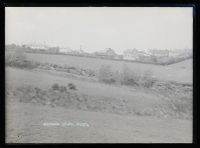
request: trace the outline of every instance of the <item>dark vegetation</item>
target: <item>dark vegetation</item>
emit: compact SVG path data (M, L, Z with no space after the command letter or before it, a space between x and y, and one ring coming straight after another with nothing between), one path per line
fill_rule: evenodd
M53 84L50 88L46 89L42 89L38 87L29 86L12 89L6 89L6 95L9 99L13 99L16 101L27 103L31 103L39 105L47 105L53 107L60 106L60 107L90 111L97 111L113 113L120 114L130 114L140 116L154 116L162 118L174 118L187 119L191 119L192 115L192 108L191 99L184 97L176 98L172 98L165 100L163 100L163 104L158 105L151 108L144 108L141 110L137 110L133 107L129 101L124 99L108 98L98 98L79 93L78 89L74 90L70 89L69 84L64 86L57 84Z
M153 84L157 81L154 77L153 79L153 75L152 71L148 70L147 70L142 73L137 70L134 71L130 69L130 68L125 65L123 66L121 70L115 71L110 67L112 66L106 65L102 65L99 70L99 72L98 77L99 81L106 83L113 84L119 84L123 85L136 86L149 88L153 86Z

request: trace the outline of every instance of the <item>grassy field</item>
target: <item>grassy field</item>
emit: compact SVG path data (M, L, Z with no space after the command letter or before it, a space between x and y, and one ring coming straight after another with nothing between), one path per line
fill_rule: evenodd
M71 109L60 107L43 106L30 103L24 103L17 100L16 96L13 96L6 99L7 127L6 131L7 139L6 141L10 143L24 143L22 142L31 143L51 143L49 142L61 143L98 142L102 143L111 142L132 142L130 143L139 142L153 143L162 142L170 143L177 142L192 142L192 120L165 118L164 112L160 112L162 113L160 117L137 114L138 115L128 114L123 115L111 112L90 110L80 110L76 108ZM94 100L89 102L90 105L96 103L95 99L100 100L106 99L103 105L111 104L111 110L113 105L118 108L121 105L116 102L123 100L132 108L137 112L150 111L148 110L160 106L164 108L168 105L164 102L166 98L158 93L154 93L150 91L142 89L123 86L118 86L101 83L93 81L82 80L50 74L46 72L25 70L17 68L6 67L6 87L13 91L16 88L27 87L31 86L34 87L38 87L45 90L52 86L52 84L57 83L65 86L69 83L74 83L76 86L79 93L88 95ZM71 127L63 127L59 126L55 127L48 127L41 125L46 122L57 122L61 123L66 122L85 122L89 124L89 127L79 127L75 126Z
M110 65L113 69L118 70L120 70L124 64L128 66L131 69L135 71L142 72L146 70L149 70L153 72L155 78L168 81L174 81L186 83L192 83L192 74L193 76L192 69L192 60L187 60L183 62L178 63L167 66L156 65L148 64L137 63L120 61L115 61L103 59L98 59L83 57L72 56L66 55L57 55L39 54L27 53L27 58L30 60L36 61L44 63L51 63L64 66L64 65L68 65L82 68L87 69L91 69L97 71L99 70L100 66L105 65Z
M173 64L168 66L168 67L180 69L185 69L192 70L193 66L193 65L192 61L193 62L190 58L190 60L187 60Z
M55 83L66 86L68 83L72 83L76 85L79 92L84 94L87 95L92 96L97 99L101 99L105 98L109 99L124 99L130 103L128 104L134 108L138 111L150 108L152 108L156 105L164 104L161 96L148 92L144 93L144 90L136 89L123 86L109 86L111 85L96 82L84 81L72 78L64 77L57 76L48 74L48 73L37 71L33 72L33 71L22 70L13 68L7 68L6 71L7 75L6 82L6 86L9 88L18 88L26 86L30 86L39 87L43 89L47 89Z
M81 75L77 75L56 70L35 68L31 69L19 67L11 67L8 65L5 70L6 74L6 120L7 124L6 131L6 141L13 143L44 143L53 143L106 142L151 142L164 142L168 143L179 142L192 142L192 124L191 115L192 95L191 86L180 84L171 85L168 89L168 84L163 85L161 80L161 86L152 88L136 87L126 85L108 84L101 82L92 77ZM192 61L190 60L166 66L115 61L89 58L72 56L39 54L33 54L27 53L28 60L44 63L50 63L60 65L68 65L98 71L101 65L109 65L116 70L120 70L125 63L130 69L140 71L151 70L156 78L166 81L177 81L180 83L192 83ZM73 127L47 127L42 124L46 122L85 122L89 124L89 127L71 126ZM76 86L77 90L68 90L66 94L59 91L50 89L55 84L62 86L66 86L71 83ZM34 103L43 100L46 104ZM54 100L50 106L49 100ZM60 105L54 105L56 100ZM164 91L160 89L163 86Z
M149 117L122 116L114 114L95 112L82 111L74 110L70 110L63 108L54 108L46 106L35 106L31 104L15 102L9 102L7 108L8 106L7 115L8 115L6 125L7 129L6 138L6 142L11 143L163 143L192 143L192 122L183 120L175 120L161 119ZM86 123L90 126L87 127L73 126L43 126L44 123L56 123L54 122L62 124L66 122L77 123Z

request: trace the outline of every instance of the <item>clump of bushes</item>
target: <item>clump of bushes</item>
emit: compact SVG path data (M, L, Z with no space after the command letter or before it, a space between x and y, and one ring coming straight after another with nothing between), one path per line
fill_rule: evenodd
M116 81L114 77L114 74L111 68L111 66L107 65L102 65L99 70L98 77L99 80L106 83L114 83Z
M20 49L18 49L14 51L6 51L5 54L5 64L9 66L21 68L25 68L32 69L36 68L41 64L38 62L28 61L26 57L26 55L24 51Z
M60 86L60 85L56 83L52 85L52 90L63 92L67 92L67 88L71 90L77 90L76 85L72 83L69 83L66 88L66 86Z
M11 51L6 51L5 54L5 63L8 64L11 62L18 61L22 61L26 60L26 56L23 50L19 49Z
M59 90L59 86L56 82L56 84L53 84L52 87L53 90Z
M121 84L126 85L139 86L140 81L141 77L141 74L139 70L134 70L136 71L131 70L128 66L124 65L123 64L122 70L120 74L120 80Z
M142 73L137 69L135 71L131 70L128 66L124 65L120 71L113 71L111 67L112 66L106 65L102 65L99 70L99 72L98 77L99 81L106 83L112 83L125 85L136 86L140 86L149 88L153 86L153 84L157 81L155 80L157 79L153 78L153 74L152 71L148 70L147 70Z
M153 75L152 71L148 70L144 71L142 78L140 81L140 84L141 86L149 88L153 86L156 81L156 80L153 76Z
M67 88L64 86L60 86L60 89L58 89L62 92L67 92Z
M33 69L39 67L40 64L36 62L29 61L25 60L21 60L17 59L18 60L11 60L6 62L6 65L13 67L16 67L24 69L24 68L29 69Z
M69 89L73 90L77 90L76 86L74 85L76 84L70 83L69 82L68 87Z

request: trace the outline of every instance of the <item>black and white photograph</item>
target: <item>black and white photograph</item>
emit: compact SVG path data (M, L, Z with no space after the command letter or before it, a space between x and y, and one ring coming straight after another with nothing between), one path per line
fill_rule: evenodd
M6 133L5 137L6 143L193 143L193 21L193 7L150 7L51 7L16 7L6 6L5 11L5 104L6 122L5 127Z

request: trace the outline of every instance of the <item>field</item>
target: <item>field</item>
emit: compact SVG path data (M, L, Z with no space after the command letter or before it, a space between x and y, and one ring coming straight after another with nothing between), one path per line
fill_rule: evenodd
M27 55L28 59L44 63L51 63L59 65L68 65L87 69L91 69L97 71L100 67L102 65L110 65L115 69L120 70L123 65L125 64L131 69L135 71L142 72L145 70L149 70L153 72L154 76L159 79L169 81L176 81L186 83L192 83L192 74L193 76L192 69L192 60L187 60L183 62L178 63L167 66L155 65L149 64L135 63L127 62L115 61L103 59L98 59L83 57L72 56L64 55L59 55L39 54L27 53ZM187 66L186 67L186 68L183 67Z
M192 124L190 121L178 120L170 120L145 117L129 116L123 116L112 114L108 114L97 112L93 112L73 110L68 110L64 108L55 108L44 106L34 106L29 104L14 102L16 105L8 104L9 110L8 110L7 131L7 142L14 143L82 143L148 143L178 143L176 142L184 143L188 143L192 142ZM67 122L75 123L79 122L83 122L89 124L89 127L71 126L42 126L46 122L57 122L61 124Z
M182 85L175 84L173 89L164 88L164 91L140 87L132 87L123 85L105 84L89 77L75 75L55 70L30 69L6 66L6 100L7 124L6 141L12 143L51 143L64 143L97 142L101 143L108 142L129 142L127 143L142 142L148 143L155 142L162 142L166 143L181 142L185 143L192 142L192 123L191 116L192 94L189 86L180 83L192 83L192 70L191 59L190 60L167 66L163 66L135 63L126 63L127 66L133 70L138 70L142 71L151 69L156 78L165 81L176 81ZM110 65L115 69L119 69L123 66L124 62L72 56L39 54L31 54L26 54L28 60L35 61L42 63L51 63L64 66L67 65L98 71L101 65ZM54 126L48 127L42 125L46 122L57 122L61 123L66 122L84 122L89 124L89 126ZM68 86L68 84L74 84L77 90L71 90L67 88L67 91L61 92L51 88L55 84L62 86Z
M121 100L119 99L124 99L129 102L129 105L133 108L138 111L143 110L150 108L153 108L154 106L163 104L163 100L160 99L159 95L148 92L144 93L144 90L142 90L117 86L112 86L96 82L91 82L79 80L71 78L63 77L56 76L40 72L30 72L28 71L9 68L7 68L6 72L8 73L7 76L7 84L6 82L7 87L12 88L19 88L25 86L30 86L30 85L35 87L39 86L39 88L46 89L50 86L51 86L55 83L57 83L61 85L65 85L69 83L73 83L76 84L78 91L83 94L91 96L97 99L100 99L107 98L107 100L112 99Z

